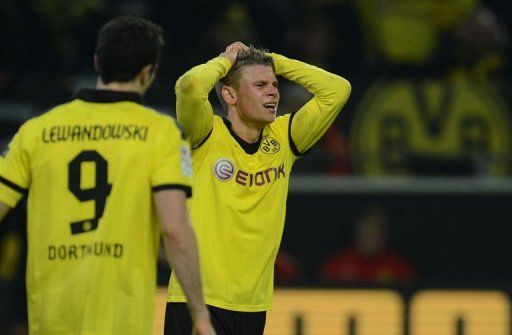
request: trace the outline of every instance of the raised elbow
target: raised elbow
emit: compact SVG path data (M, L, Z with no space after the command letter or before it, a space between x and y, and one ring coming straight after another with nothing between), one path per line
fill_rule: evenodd
M347 101L350 95L351 91L351 85L349 81L342 77L338 76L336 76L336 88L337 86L336 95L337 101L338 101L343 104Z

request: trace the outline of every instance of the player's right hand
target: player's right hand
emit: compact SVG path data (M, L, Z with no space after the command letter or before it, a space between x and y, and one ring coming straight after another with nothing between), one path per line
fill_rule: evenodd
M232 65L236 62L236 58L239 51L243 51L249 49L246 45L241 42L234 42L228 46L224 52L219 55L226 58L230 60Z

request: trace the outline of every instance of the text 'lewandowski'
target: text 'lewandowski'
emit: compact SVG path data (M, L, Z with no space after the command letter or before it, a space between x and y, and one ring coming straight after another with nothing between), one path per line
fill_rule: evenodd
M106 125L66 125L47 127L43 128L42 135L42 139L44 143L49 143L64 142L68 141L72 142L81 141L94 141L117 140L125 140L146 141L148 134L148 127L134 124L108 124Z

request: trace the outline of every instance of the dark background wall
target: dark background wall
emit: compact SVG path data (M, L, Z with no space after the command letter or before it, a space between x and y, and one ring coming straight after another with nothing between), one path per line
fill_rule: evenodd
M351 228L358 215L369 205L381 205L387 208L390 227L391 244L411 261L418 270L418 281L436 285L508 285L512 279L512 262L509 256L512 252L512 244L510 240L512 236L512 213L510 209L512 194L494 195L490 194L478 195L417 194L413 193L398 194L352 194L348 193L332 194L300 194L292 192L289 197L285 231L282 246L301 261L303 277L306 283L314 284L322 261L335 251L350 244L352 235Z

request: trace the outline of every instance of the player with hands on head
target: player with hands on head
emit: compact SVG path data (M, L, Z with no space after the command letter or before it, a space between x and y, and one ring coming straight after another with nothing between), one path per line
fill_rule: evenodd
M204 286L205 301L212 316L212 323L218 334L230 334L263 335L267 311L271 308L273 296L273 267L284 227L286 202L291 169L295 161L309 150L326 131L348 99L351 88L349 83L341 77L300 61L235 42L217 57L186 72L176 83L176 108L178 120L192 148L195 192L190 204L191 219L197 235ZM191 325L185 303L187 299L175 276L171 275L166 313L165 335L189 334ZM278 75L299 84L313 94L313 98L292 114L277 116L279 102ZM226 117L215 116L208 98L210 91L216 86Z
M28 121L21 127L10 143L8 152L0 162L0 219L28 192L28 223L27 291L30 335L72 334L79 335L147 335L153 332L156 285L156 263L160 232L163 237L167 257L186 295L193 325L188 335L213 335L214 331L203 298L195 233L189 221L186 203L192 192L189 149L173 119L144 106L142 97L153 81L163 45L162 29L152 22L133 16L123 16L109 21L99 32L94 60L98 76L97 89L82 89L75 99Z

